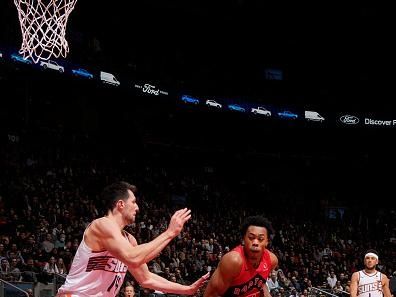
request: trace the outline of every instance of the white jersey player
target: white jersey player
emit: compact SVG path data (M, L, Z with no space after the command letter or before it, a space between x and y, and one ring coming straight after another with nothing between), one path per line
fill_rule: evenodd
M353 273L351 280L350 291L351 297L392 297L389 289L389 280L386 275L376 270L376 266L379 260L378 253L374 250L370 250L365 253L364 259L364 269L360 271Z

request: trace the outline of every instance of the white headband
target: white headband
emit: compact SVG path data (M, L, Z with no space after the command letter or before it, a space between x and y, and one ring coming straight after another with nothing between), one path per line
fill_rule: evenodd
M378 255L374 253L370 252L366 254L364 258L369 257L373 257L377 259L378 261Z

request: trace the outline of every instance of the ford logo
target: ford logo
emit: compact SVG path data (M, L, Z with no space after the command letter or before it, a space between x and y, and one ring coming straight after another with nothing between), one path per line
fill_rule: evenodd
M354 125L359 123L359 118L355 116L349 115L344 115L340 117L340 121L345 124L350 124Z

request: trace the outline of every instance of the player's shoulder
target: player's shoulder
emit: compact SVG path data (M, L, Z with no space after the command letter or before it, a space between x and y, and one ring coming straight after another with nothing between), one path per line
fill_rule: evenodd
M276 258L277 260L277 256L274 254L276 253L274 253L270 250L266 249L266 250L268 253L270 257L271 258L275 259Z
M242 266L243 262L243 260L241 254L236 251L230 251L228 252L222 256L220 263L219 263L221 267L227 269L230 267L238 266Z
M90 232L92 232L95 234L99 234L105 236L109 235L114 234L117 229L117 225L110 219L106 217L102 217L92 221L92 222L88 228Z
M359 278L360 271L356 271L352 273L351 280L358 280Z
M243 261L241 253L238 252L234 250L227 252L222 258L222 260L229 261L235 263L240 262L242 263Z
M111 225L112 221L111 223L112 220L104 216L105 217L101 217L93 220L90 225L91 226L98 227L96 226L108 225L110 223Z
M278 263L278 257L272 252L268 250L266 251L268 251L271 263L273 269L277 267Z
M241 271L243 264L243 259L241 254L236 251L230 251L223 256L220 262L219 266L222 271L225 272L230 275L237 275Z
M379 272L380 274L381 279L384 281L388 281L389 280L386 274L385 274L381 272Z

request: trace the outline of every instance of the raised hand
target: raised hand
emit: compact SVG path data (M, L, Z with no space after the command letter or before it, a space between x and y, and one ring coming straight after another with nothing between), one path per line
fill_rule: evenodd
M186 221L187 222L191 217L191 210L185 208L175 212L170 221L170 223L167 230L171 235L172 237L176 237L181 231Z

